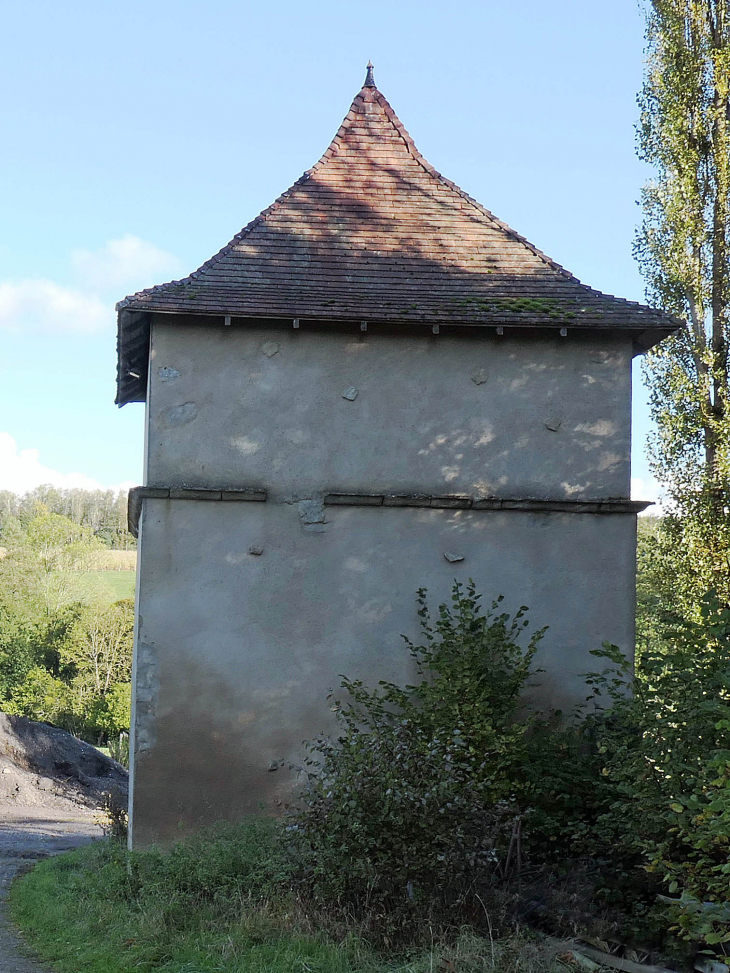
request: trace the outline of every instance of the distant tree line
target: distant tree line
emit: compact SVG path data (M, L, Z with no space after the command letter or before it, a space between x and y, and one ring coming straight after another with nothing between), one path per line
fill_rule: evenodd
M64 489L45 484L21 496L9 491L0 491L0 523L10 517L15 519L21 524L26 524L34 518L39 504L50 513L62 516L79 525L90 528L94 536L101 540L107 548L128 550L136 548L136 541L127 530L127 491L99 490L90 491L79 488Z

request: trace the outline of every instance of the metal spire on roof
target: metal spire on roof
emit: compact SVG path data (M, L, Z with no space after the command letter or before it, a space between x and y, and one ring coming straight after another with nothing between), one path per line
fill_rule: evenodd
M371 87L376 87L373 76L373 64L369 61L367 65L367 71L364 86Z

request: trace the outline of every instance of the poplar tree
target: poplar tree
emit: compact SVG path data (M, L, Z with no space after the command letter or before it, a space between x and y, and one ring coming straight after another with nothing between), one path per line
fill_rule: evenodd
M642 190L643 221L634 248L646 281L649 300L685 320L682 329L648 354L644 368L656 432L649 441L651 469L667 489L671 512L664 525L664 556L670 553L679 566L673 590L715 586L730 598L730 531L728 477L730 462L730 399L728 350L730 346L730 250L728 233L730 180L730 0L646 0L646 72L640 102L639 155L653 167L654 177Z

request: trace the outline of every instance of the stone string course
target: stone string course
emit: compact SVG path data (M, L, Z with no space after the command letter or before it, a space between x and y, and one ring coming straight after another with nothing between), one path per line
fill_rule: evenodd
M584 514L612 514L639 513L652 504L648 501L634 501L618 498L591 500L579 500L527 498L472 497L464 495L451 495L343 493L325 493L323 497L324 506L411 507L441 509L467 509L481 511L499 511L554 512ZM130 490L128 500L128 530L137 538L142 501L146 499L233 502L267 502L268 496L266 489L254 488L226 489L137 487Z

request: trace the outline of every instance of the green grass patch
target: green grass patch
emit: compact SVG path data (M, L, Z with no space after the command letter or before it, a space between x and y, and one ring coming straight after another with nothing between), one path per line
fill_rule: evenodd
M111 839L43 862L13 884L10 899L12 916L40 957L61 973L142 973L155 970L179 973L404 973L430 973L435 969L464 971L491 970L503 973L555 973L566 970L546 945L520 936L496 943L463 933L447 946L434 943L431 949L389 958L375 952L351 929L323 931L315 916L308 916L287 884L287 862L273 827L266 822L250 821L244 824L222 826L178 845L166 854L155 852L130 853Z
M80 578L88 590L89 600L99 600L109 603L124 599L133 599L135 594L135 582L136 572L132 570L96 570L92 571L79 572Z

